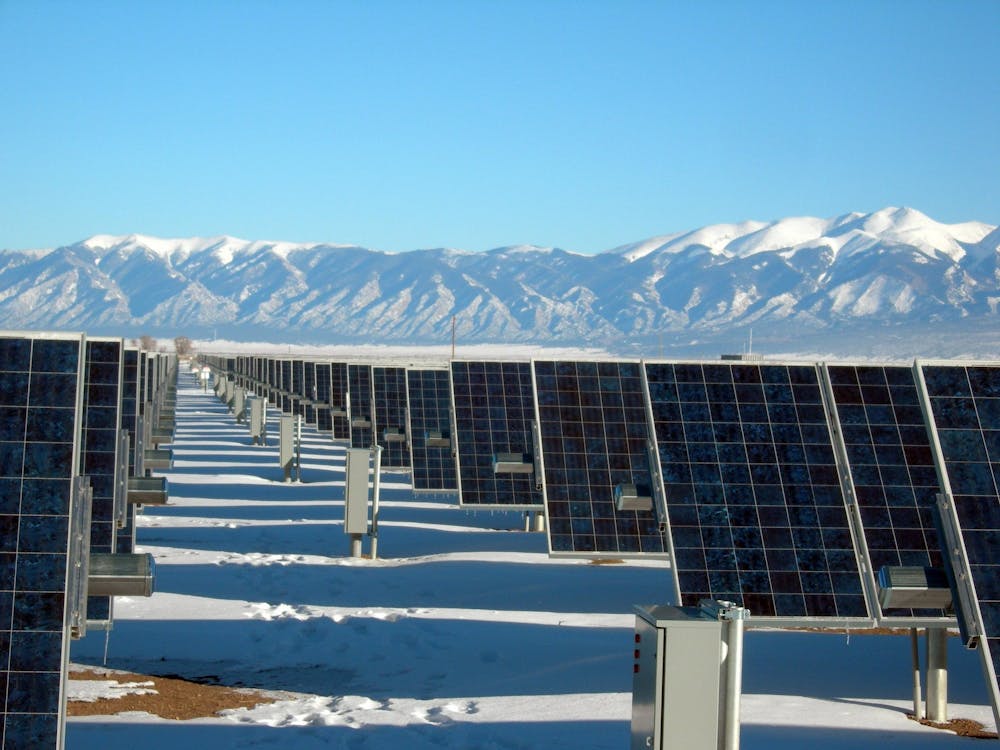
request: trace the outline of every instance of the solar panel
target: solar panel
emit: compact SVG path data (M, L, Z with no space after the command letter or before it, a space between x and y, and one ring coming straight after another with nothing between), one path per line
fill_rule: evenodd
M125 348L123 355L121 424L121 428L128 432L130 449L128 477L142 476L141 463L138 459L139 452L142 448L139 440L140 432L138 409L139 383L139 350L132 348ZM130 505L127 509L125 524L116 534L116 552L129 554L135 550L135 505Z
M331 366L330 390L329 401L331 408L331 419L333 436L334 440L350 441L351 437L348 396L349 392L348 367L346 363L333 362Z
M833 405L845 451L850 490L862 534L859 544L870 563L867 569L867 581L880 622L915 626L914 620L940 626L953 620L941 609L882 608L879 603L876 576L883 567L931 567L943 569L941 547L935 527L933 509L939 486L931 447L912 367L865 364L866 365L826 365Z
M682 363L646 363L645 369L662 476L679 597L684 605L695 605L701 597L733 601L750 610L755 620L808 621L821 625L871 622L841 486L817 366L804 364Z
M666 556L666 540L653 503L654 477L650 460L651 446L641 362L612 362L534 361L533 368L544 482L543 487L551 554L631 556L641 555Z
M409 470L410 460L407 409L406 372L405 367L373 366L372 371L373 405L374 421L374 441L382 447L381 468L390 470L394 469Z
M530 362L453 361L450 365L460 504L471 506L498 506L536 510L542 508L541 477L535 473L535 450L532 426L535 415Z
M52 748L62 747L65 701L65 656L68 652L70 607L67 586L74 486L79 457L82 336L1 334L0 341L0 483L0 601L3 613L0 633L5 659L0 663L3 704L3 747Z
M984 659L995 715L1000 716L1000 687L996 676L1000 673L1000 365L921 364L919 368L929 402L934 438L940 447L942 488L949 501L943 505L942 522L956 537L955 553L947 562L958 568L954 573L957 609L960 627L967 642L977 640Z
M118 464L122 362L122 340L87 339L86 344L86 356L83 377L83 410L80 473L88 477L92 492L92 510L90 534L90 551L100 553L114 553L118 521L116 497L123 489L118 484ZM112 597L87 597L87 621L110 623L112 615Z
M332 433L332 418L330 405L331 363L327 362L315 362L314 377L316 421L317 430L322 433Z
M278 397L277 406L284 414L291 414L292 368L292 362L289 358L278 361Z
M317 422L316 407L317 396L316 379L316 363L313 361L304 361L303 389L304 396L303 409L303 415L305 423L316 426Z
M352 448L370 448L373 443L372 369L370 365L364 364L348 364L347 368L348 378L348 388L350 436L350 444Z
M457 492L457 477L451 437L451 406L449 374L447 370L423 370L411 369L406 371L410 425L409 429L412 471L412 483L414 491Z

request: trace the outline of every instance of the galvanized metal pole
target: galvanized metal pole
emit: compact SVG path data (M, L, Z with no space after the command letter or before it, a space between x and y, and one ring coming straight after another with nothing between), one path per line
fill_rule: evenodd
M947 630L943 627L928 627L926 631L927 655L927 700L926 715L928 719L937 722L947 722Z
M302 415L298 414L296 422L295 449L295 459L296 481L301 483L301 461L302 451L301 447L302 427Z
M921 690L921 675L919 655L918 628L911 628L910 634L911 638L912 685L914 710L914 717L918 722L924 718L923 705Z
M725 722L724 727L724 750L738 750L740 741L740 723L742 676L744 621L750 612L743 608L735 608L728 613L731 619L727 618L723 625L725 633L725 643L727 648L726 661L726 683L724 699Z
M379 497L380 486L379 484L382 447L377 444L373 446L373 466L374 472L373 476L372 509L372 524L371 557L373 560L377 559L378 531Z

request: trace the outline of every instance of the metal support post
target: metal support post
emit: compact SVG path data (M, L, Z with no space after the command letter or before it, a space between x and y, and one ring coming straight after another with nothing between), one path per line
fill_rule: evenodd
M918 628L911 628L910 632L911 646L912 682L913 703L914 709L913 714L915 720L919 721L924 718L923 703L921 687L921 673L919 651Z
M720 750L738 750L740 741L740 727L744 623L750 616L750 611L731 602L716 601L710 602L704 600L700 603L702 610L722 621L722 643L723 673L720 687L722 692L720 706L721 739Z
M295 457L294 461L295 467L295 478L296 482L302 482L302 476L301 467L302 447L301 443L302 437L302 416L298 415L296 419L295 444Z
M543 512L532 512L533 520L532 531L537 532L545 532L545 516Z
M373 463L372 496L371 544L371 560L377 560L378 534L379 501L380 487L380 471L382 447L376 444L372 447Z
M926 632L927 656L927 706L926 713L927 719L937 722L947 722L947 630L943 627L927 627Z

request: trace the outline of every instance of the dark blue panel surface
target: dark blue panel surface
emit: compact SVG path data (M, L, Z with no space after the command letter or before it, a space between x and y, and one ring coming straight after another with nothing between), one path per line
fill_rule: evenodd
M700 598L731 600L749 609L754 617L868 617L856 554L853 546L816 366L808 365L730 363L646 363L646 371L681 596L685 605L695 605Z
M523 454L533 460L534 452L531 428L534 417L534 402L531 378L531 365L527 362L494 362L454 361L451 366L452 388L460 498L461 504L479 506L542 507L542 493L533 474L496 474L493 469L494 456L501 453Z
M14 422L2 430L5 442L0 443L0 472L5 496L0 508L0 642L5 659L0 664L0 703L4 748L56 748L65 698L60 688L65 644L69 637L66 625L66 579L68 566L70 501L75 458L76 416L82 348L81 338L0 336L0 382L18 385L0 389L11 409L4 414Z
M1000 671L1000 539L1000 435L994 419L1000 408L1000 366L923 365L921 369L929 398L935 430L942 448L946 478L951 491L969 566L965 573L971 577L983 626L983 644L993 666L994 678ZM995 680L991 687L994 696L1000 696L1000 687Z
M372 381L375 442L382 446L381 463L382 467L388 469L410 469L410 455L407 431L407 409L406 368L400 367L374 366L372 370ZM403 436L402 440L387 439L386 431L396 431Z
M651 503L649 510L617 510L614 498L616 486L633 485L646 497L652 498L653 486L648 447L650 436L640 362L572 362L537 361L533 363L544 472L544 484L550 548L553 553L635 555L644 554L665 555L666 541Z
M407 370L407 388L409 408L413 487L415 491L431 491L452 492L457 489L457 477L451 437L451 408L449 375L447 370ZM436 432L449 441L448 446L428 445L428 432Z
M350 442L352 448L370 448L374 442L373 423L372 366L364 364L348 364L347 369L349 396Z
M917 385L912 368L901 366L866 365L862 366L831 365L827 367L846 452L864 537L874 573L884 566L942 567L943 562L933 515L933 508L939 487L928 433L925 424ZM942 610L893 609L882 613L893 617L946 616Z

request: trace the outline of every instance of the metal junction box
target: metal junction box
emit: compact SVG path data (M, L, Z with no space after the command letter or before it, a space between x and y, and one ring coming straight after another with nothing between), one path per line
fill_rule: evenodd
M722 622L702 617L698 608L666 606L636 607L631 736L631 750L717 750L720 742L720 666L722 659Z
M346 461L345 506L344 533L361 535L368 532L369 481L371 453L370 449L352 448L347 450Z
M909 566L883 566L878 573L878 591L880 603L883 608L947 609L952 604L952 593L944 570L929 567Z

